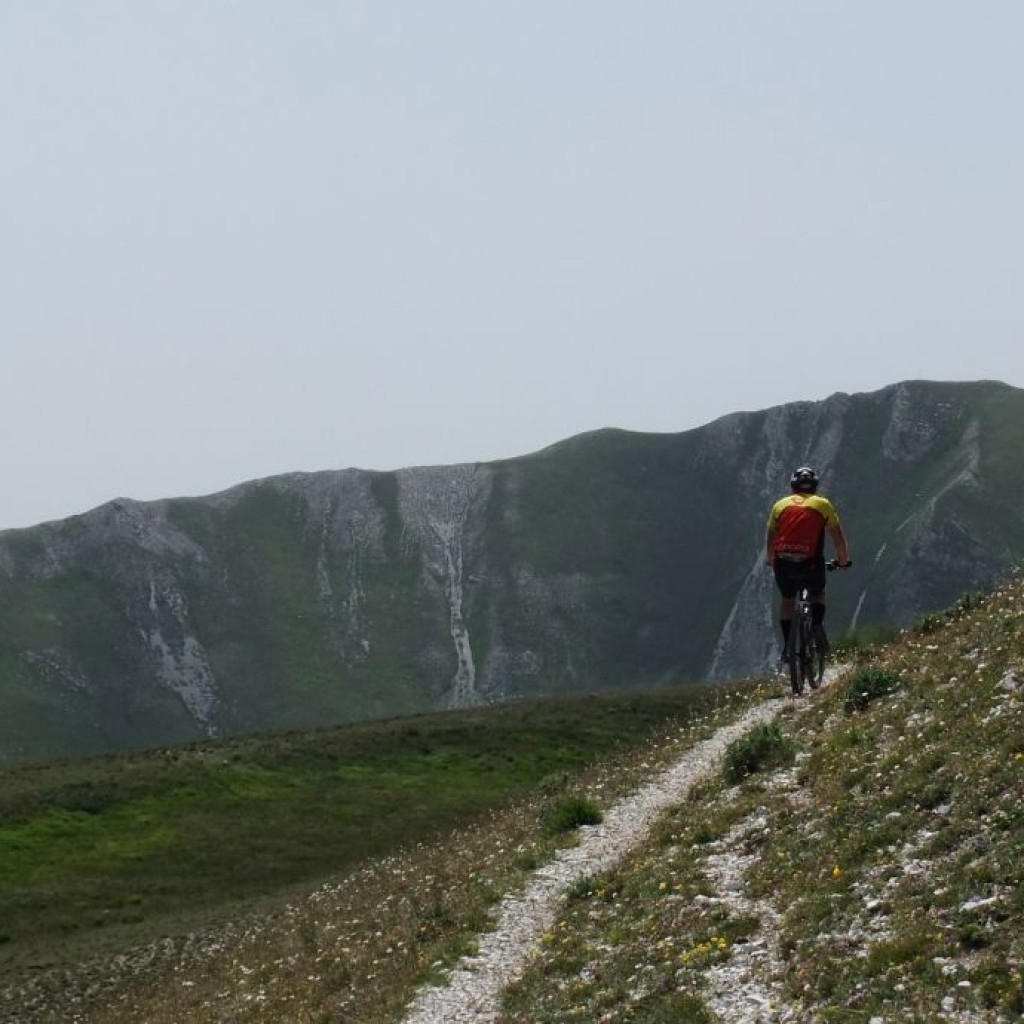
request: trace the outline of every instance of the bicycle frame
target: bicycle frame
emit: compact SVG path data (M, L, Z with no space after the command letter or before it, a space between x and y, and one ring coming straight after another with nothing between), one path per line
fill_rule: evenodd
M792 620L786 654L792 691L795 696L803 695L805 683L813 689L818 689L824 676L825 654L815 639L811 595L808 587L803 583L798 590L794 604L794 616ZM828 572L843 568L849 568L853 562L842 564L834 560L826 563L825 567Z
M815 643L813 631L813 617L810 592L806 586L801 586L796 596L794 608L794 615L791 626L787 656L791 686L793 693L798 696L803 693L805 682L813 689L819 688L824 672L824 656Z

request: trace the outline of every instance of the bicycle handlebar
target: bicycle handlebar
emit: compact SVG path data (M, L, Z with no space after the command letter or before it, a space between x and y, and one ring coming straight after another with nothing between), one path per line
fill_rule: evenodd
M833 559L833 560L826 562L826 570L831 571L842 569L847 569L851 567L853 563L852 560L843 563Z

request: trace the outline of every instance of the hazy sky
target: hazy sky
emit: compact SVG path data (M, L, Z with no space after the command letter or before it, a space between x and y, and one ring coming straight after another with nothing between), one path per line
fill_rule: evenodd
M74 514L121 495L141 499L207 493L271 473L356 466L379 469L513 457L604 425L672 433L734 411L878 388L903 379L996 379L1024 387L1024 60L1024 3L1004 2L757 0L531 2L171 0L0 0L0 333L4 387L0 409L0 529Z

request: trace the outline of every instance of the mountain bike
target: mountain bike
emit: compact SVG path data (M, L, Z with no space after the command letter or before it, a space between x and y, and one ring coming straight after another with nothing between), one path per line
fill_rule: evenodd
M811 595L807 585L801 585L795 599L794 616L790 630L789 641L785 655L793 694L799 696L803 694L805 683L815 690L819 687L823 678L827 654L820 644L815 634L812 613ZM827 571L849 568L853 562L841 563L834 559L824 565Z

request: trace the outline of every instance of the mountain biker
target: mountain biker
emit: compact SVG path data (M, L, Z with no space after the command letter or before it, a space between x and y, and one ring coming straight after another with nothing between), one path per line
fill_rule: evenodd
M810 466L801 466L793 472L790 481L791 494L776 501L772 507L768 519L766 541L766 561L773 570L781 598L779 613L784 652L786 651L794 615L795 597L800 587L807 585L811 597L815 639L822 653L828 653L828 642L824 631L826 574L824 554L824 536L827 531L833 543L839 567L846 568L851 564L847 542L835 507L826 497L817 494L819 477Z

